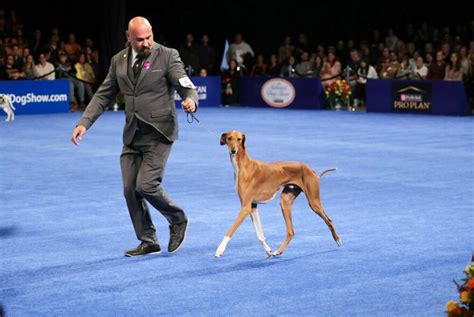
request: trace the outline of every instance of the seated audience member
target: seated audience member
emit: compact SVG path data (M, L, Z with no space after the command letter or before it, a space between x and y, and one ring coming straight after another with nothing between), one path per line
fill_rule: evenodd
M297 75L295 69L296 64L296 60L294 56L290 56L286 62L281 66L280 73L280 77L296 77Z
M264 62L264 55L262 54L258 54L257 59L257 63L252 66L251 73L252 76L266 76L267 72L268 65Z
M22 78L28 80L32 80L36 77L35 70L35 64L33 56L34 55L28 54L26 57L22 72Z
M354 108L357 108L360 102L365 100L365 87L368 79L377 79L378 77L377 73L374 67L370 65L366 59L362 59L360 62L360 66L357 71L357 75L356 85L354 91L354 105L353 103Z
M410 79L421 80L425 80L428 74L428 69L424 64L423 58L420 56L418 56L415 61L415 67L413 70L412 78Z
M206 68L201 68L199 72L199 77L206 77L208 76L208 72Z
M318 55L316 55L311 66L312 72L312 76L315 77L320 77L323 65L323 61L321 57Z
M382 67L381 75L380 77L384 79L391 79L395 78L398 73L400 66L398 59L398 55L395 51L391 51L389 56L389 61L384 63Z
M463 72L460 59L459 60L459 56L456 52L451 53L451 54L445 70L445 75L444 80L451 81L462 81L463 79Z
M221 76L222 82L222 103L226 106L240 103L239 102L239 78L242 76L238 68L238 64L235 59L231 59L229 63L229 68L223 72Z
M435 60L432 61L429 66L427 79L434 80L442 80L444 79L446 66L445 61L444 63L445 57L442 51L440 50L435 53L437 54L436 55Z
M271 54L270 57L270 63L268 66L267 71L267 75L271 77L278 77L280 73L281 67L279 63L278 62L278 58L276 54Z
M74 66L76 70L76 74L77 78L86 82L83 82L86 93L89 100L93 97L93 93L92 85L94 85L96 80L95 75L95 74L92 67L86 60L86 56L84 53L80 53L78 61Z
M14 55L8 53L5 65L3 65L3 74L2 76L4 80L15 80L20 79L21 75L20 69L19 69L15 66L15 62Z
M70 111L75 112L78 108L85 109L85 90L84 83L79 80L75 78L77 72L75 67L73 67L71 63L68 59L68 55L64 52L59 54L58 68L56 78L65 78L69 79L70 97ZM77 99L79 99L79 104L77 100Z
M400 79L407 79L411 77L413 71L410 65L408 55L404 55L401 60L400 65L400 67L395 78Z
M35 73L37 77L41 77L38 79L45 80L54 80L55 78L55 71L54 73L55 67L51 63L47 61L46 55L42 52L39 56L39 62L35 67Z
M300 63L296 63L295 69L296 73L303 77L311 77L312 75L312 66L310 62L309 61L309 54L306 52L302 52L300 57L301 59Z

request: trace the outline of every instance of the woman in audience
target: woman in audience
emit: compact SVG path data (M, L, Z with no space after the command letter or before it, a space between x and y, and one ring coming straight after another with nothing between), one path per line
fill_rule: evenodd
M447 66L446 67L444 80L453 81L462 81L463 77L463 71L461 66L461 62L457 53L453 52L454 53L451 53L449 61Z

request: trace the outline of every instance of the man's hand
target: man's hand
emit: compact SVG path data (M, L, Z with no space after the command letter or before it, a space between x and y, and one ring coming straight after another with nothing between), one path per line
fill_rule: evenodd
M71 140L75 145L78 145L80 140L81 140L83 136L86 131L86 129L84 126L80 125L78 125L73 131L72 135Z
M188 113L191 113L196 111L196 105L194 101L188 98L186 98L186 99L182 101L181 105L184 111Z

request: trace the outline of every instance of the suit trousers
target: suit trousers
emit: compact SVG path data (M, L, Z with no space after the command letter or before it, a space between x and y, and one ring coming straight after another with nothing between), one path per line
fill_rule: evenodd
M176 205L166 194L161 184L166 164L172 147L172 143L165 139L158 131L154 130L151 132L141 132L137 129L132 143L128 146L124 145L121 155L120 161L124 190L124 195L137 238L144 242L156 242L156 233L147 204L147 202L163 214L170 224L178 224L187 220L183 209Z

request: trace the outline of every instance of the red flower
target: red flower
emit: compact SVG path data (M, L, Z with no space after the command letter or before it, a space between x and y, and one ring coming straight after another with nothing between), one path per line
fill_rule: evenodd
M474 290L474 277L471 277L468 281L466 287L469 290Z

